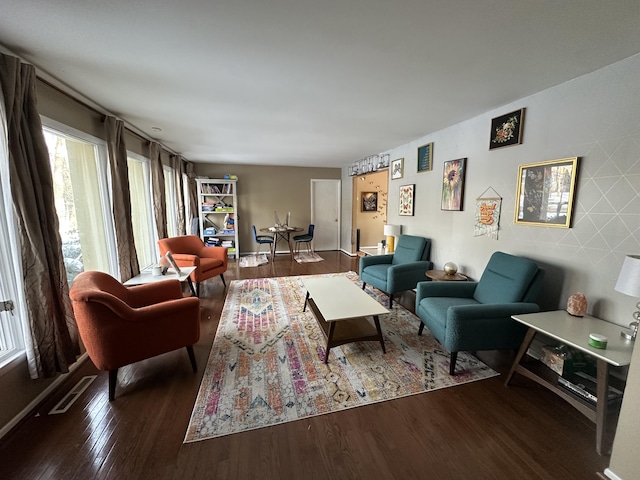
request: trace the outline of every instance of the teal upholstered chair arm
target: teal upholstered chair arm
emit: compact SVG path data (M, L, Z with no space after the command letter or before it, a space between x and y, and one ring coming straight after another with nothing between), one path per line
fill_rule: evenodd
M441 282L425 281L420 283L417 285L416 296L416 303L419 303L422 298L431 297L445 297L468 298L472 298L478 282Z
M359 264L359 268L360 272L365 268L371 265L384 264L391 264L393 259L393 254L387 254L385 255L379 255L365 256L360 258Z
M415 262L398 264L389 267L387 281L388 287L390 292L397 292L416 288L416 284L426 278L425 272L432 268L432 262L428 261L419 261Z
M517 302L504 304L477 304L452 306L448 308L447 314L449 322L470 321L474 321L478 319L503 318L509 318L513 315L538 312L540 308L537 304L533 303Z
M447 326L443 341L443 346L452 352L494 349L514 349L519 347L528 327L512 319L511 315L523 313L533 313L539 311L539 306L533 303L517 302L508 304L484 304L451 306L447 312Z

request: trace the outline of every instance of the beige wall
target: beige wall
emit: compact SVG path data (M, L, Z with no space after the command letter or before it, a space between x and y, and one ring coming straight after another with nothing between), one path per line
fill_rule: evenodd
M282 220L286 219L287 212L291 211L291 223L306 230L311 221L311 196L310 189L311 179L341 179L341 168L307 168L240 165L219 165L195 163L194 170L197 175L212 178L221 178L226 174L235 174L238 178L237 186L238 208L236 216L236 223L238 230L241 254L255 252L257 245L254 241L251 226L255 225L257 229L274 225L274 209ZM279 243L278 250L283 247Z
M360 247L374 247L385 238L383 232L383 228L386 223L387 211L388 169L352 178L353 188L352 214L354 219L353 228L360 231ZM364 192L377 192L378 196L378 207L376 212L362 212L362 197Z

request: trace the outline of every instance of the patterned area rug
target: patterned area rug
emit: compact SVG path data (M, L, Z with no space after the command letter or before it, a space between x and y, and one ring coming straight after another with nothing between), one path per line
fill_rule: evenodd
M313 253L309 252L300 252L294 256L295 260L299 263L319 262L324 260L322 257L314 252Z
M230 285L218 328L185 438L186 443L222 436L411 395L491 377L498 374L471 355L461 352L457 358L462 372L454 376L448 374L449 356L426 329L422 336L417 335L419 319L401 306L394 306L392 312L380 318L387 353L383 355L379 342L359 342L331 348L328 365L323 364L325 339L311 311L302 312L306 292L301 282L302 276L233 281ZM387 296L367 285L367 293L388 303ZM348 272L347 277L361 286L356 272Z
M259 255L253 255L240 257L239 267L254 267L269 263L269 261L265 253Z

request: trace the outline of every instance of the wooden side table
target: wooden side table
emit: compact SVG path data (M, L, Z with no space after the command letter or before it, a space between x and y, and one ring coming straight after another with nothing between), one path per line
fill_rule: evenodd
M434 281L468 281L468 278L462 274L456 273L452 275L447 274L442 270L437 270L433 269L435 270L430 270L425 273L427 277Z
M527 314L513 315L513 319L529 327L528 331L506 378L505 385L509 385L514 374L518 373L542 385L562 398L596 424L596 450L598 454L609 454L619 413L619 405L615 405L615 423L609 419L609 410L608 391L610 367L629 366L634 342L626 340L620 335L620 326L591 316L578 317L572 316L563 310ZM558 385L558 375L538 361L529 363L522 361L537 332L542 333L555 339L596 359L597 369L597 401L595 406L568 393ZM602 334L608 338L607 349L598 349L587 344L591 333Z

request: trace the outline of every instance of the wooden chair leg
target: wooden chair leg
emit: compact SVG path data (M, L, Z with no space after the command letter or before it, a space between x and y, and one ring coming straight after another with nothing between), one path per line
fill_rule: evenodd
M362 289L363 290L365 290L366 284L367 283L363 282Z
M455 366L458 352L451 352L450 357L450 363L449 374L451 375L455 375Z
M393 294L389 294L389 307L391 310L393 303Z
M419 327L418 335L421 336L423 332L425 324L421 322L420 326Z
M117 378L118 368L109 371L109 388L108 386L109 394L109 401L113 401L115 397L115 391L117 382Z
M224 287L226 288L226 282L224 278L223 274L220 274L220 277L222 281Z
M192 368L194 372L197 372L197 365L193 347L192 345L186 347L188 353Z

